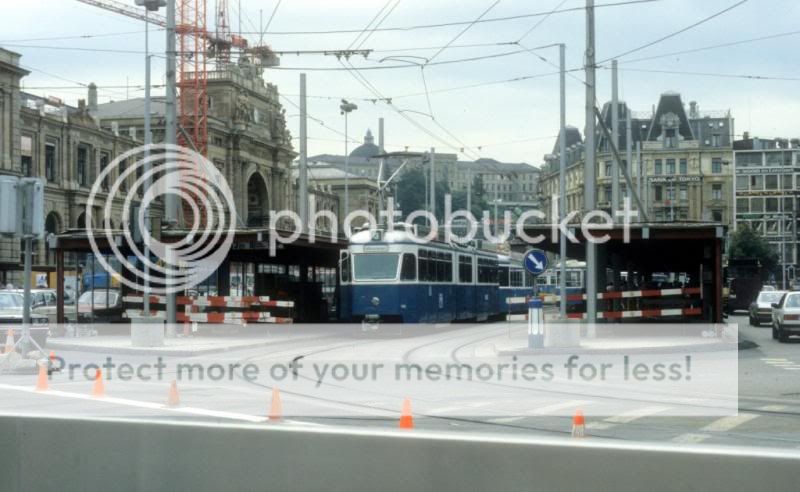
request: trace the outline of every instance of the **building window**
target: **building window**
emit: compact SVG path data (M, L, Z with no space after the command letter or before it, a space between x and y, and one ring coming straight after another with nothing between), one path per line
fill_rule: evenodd
M676 170L675 165L675 159L666 159L666 174L670 175L674 175Z
M712 174L721 174L722 172L722 159L720 158L713 158L712 161Z
M749 211L749 200L746 198L740 198L736 200L737 213L748 213Z
M764 180L762 175L752 175L750 178L750 190L757 191L763 190L764 184Z
M612 174L612 165L611 161L606 161L605 164L605 175L606 177L610 177Z
M101 172L106 169L109 163L109 153L104 151L100 155L100 166ZM103 190L108 190L108 175L104 175L101 185Z
M751 198L751 204L750 211L753 213L762 213L764 210L764 205L763 198L759 197L755 198Z
M778 212L778 198L774 197L770 197L766 198L766 212Z
M765 190L777 190L779 186L779 179L778 175L773 174L765 176Z
M722 222L723 218L723 215L722 210L714 209L716 210L712 210L712 220L715 222Z
M118 167L118 179L124 175L126 169L127 163L127 159L119 160ZM127 178L123 179L119 179L119 190L124 192L127 191Z
M77 149L77 154L76 173L77 181L80 186L87 186L88 180L88 158L89 150L85 145L80 145Z
M675 129L669 129L665 131L665 147L669 148L673 148L677 147L677 142L676 133Z
M785 190L790 190L794 189L793 186L793 176L791 175L783 175L782 178L782 188Z
M722 198L722 185L720 184L713 184L712 187L712 199L715 200L721 200Z
M655 175L659 175L663 174L662 161L661 159L656 159L655 162Z
M675 201L675 195L676 195L674 186L671 186L667 188L667 200L671 202Z
M718 134L713 134L712 137L712 146L715 147L720 147L720 135Z
M56 180L57 159L56 148L56 144L52 142L47 142L45 146L45 177L48 181L52 182Z
M736 189L742 191L747 191L749 188L749 180L748 176L737 176L736 179Z
M654 191L654 193L655 201L659 202L663 200L663 187L661 186L655 186Z
M688 187L685 185L681 185L679 188L679 198L681 202L689 201L688 200Z
M25 176L32 176L33 169L33 139L29 136L21 136L21 173Z
M685 175L688 174L688 166L687 159L684 158L679 160L679 171L681 175Z

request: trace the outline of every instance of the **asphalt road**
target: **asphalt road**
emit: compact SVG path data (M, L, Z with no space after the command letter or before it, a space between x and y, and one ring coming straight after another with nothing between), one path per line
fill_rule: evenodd
M356 338L338 334L282 341L273 345L189 358L162 357L163 368L159 378L156 356L114 355L111 380L104 381L105 398L90 397L94 383L81 374L86 365L106 363L106 355L68 351L58 355L75 368L53 375L48 392L33 392L34 375L0 375L0 412L7 414L32 414L105 418L139 418L250 422L260 425L342 426L396 428L403 398L410 395L416 428L476 433L481 432L570 436L574 409L582 410L586 418L586 435L600 439L747 445L800 449L800 338L783 345L772 339L769 327L749 327L746 316L734 316L728 322L740 324L739 339L754 342L755 347L738 351L738 413L733 415L676 416L673 411L683 403L634 396L620 406L605 407L609 399L578 388L562 388L558 391L524 391L516 384L482 383L464 386L436 384L423 385L412 380L400 385L357 381L353 374L339 380L310 372L311 362L320 361L345 367L355 362L404 361L497 361L497 347L487 342L507 336L504 326L456 327L421 336ZM288 370L287 382L297 370L293 383L281 383L282 420L263 424L271 410L273 381L268 377L244 377L249 363L263 374L278 367ZM181 405L173 408L165 406L170 382L177 377L177 364L196 364L208 371L203 379L182 377L179 386ZM122 380L128 363L133 374L129 381Z

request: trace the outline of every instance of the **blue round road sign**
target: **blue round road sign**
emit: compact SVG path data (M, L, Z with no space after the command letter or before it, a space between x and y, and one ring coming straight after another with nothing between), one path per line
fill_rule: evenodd
M546 254L540 250L530 250L525 253L523 262L527 271L534 275L540 275L547 269L548 261Z

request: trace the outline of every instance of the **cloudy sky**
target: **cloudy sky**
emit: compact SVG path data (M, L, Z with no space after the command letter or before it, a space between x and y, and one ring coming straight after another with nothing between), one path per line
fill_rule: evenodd
M350 138L360 140L367 127L376 131L378 117L385 117L387 150L436 148L440 152L464 151L460 158L491 157L502 161L538 164L552 148L558 129L558 49L547 48L531 53L531 48L562 42L567 46L567 68L581 68L585 41L585 16L582 10L531 15L581 7L586 0L238 0L229 0L232 27L257 44L263 27L275 13L262 40L276 50L341 50L354 47L373 50L366 59L354 56L349 62L361 71L347 70L335 57L319 55L283 55L280 68L266 70L265 76L290 100L297 103L299 72L308 73L309 113L318 121L309 121L309 154L344 152L344 121L338 110L339 98L350 98L360 108L350 116ZM620 95L637 111L649 111L663 91L679 91L687 102L695 99L702 110L731 110L738 135L745 131L761 137L799 137L796 46L800 33L796 27L800 4L797 0L659 0L596 9L597 60L608 66L607 58L620 56ZM99 85L101 102L142 96L144 26L141 22L71 0L2 0L0 46L23 54L22 65L33 72L24 81L24 89L37 94L58 96L73 104L86 95L82 85L93 81ZM574 71L567 80L568 123L583 129L584 100L583 71ZM610 99L610 70L598 69L598 101ZM632 53L624 54L688 27L733 6L730 10L679 34ZM293 136L298 135L297 109L284 99ZM515 17L499 21L410 29L388 29L471 21ZM151 32L151 49L163 54L164 32ZM163 58L155 59L153 84L163 83ZM215 0L208 0L209 27L213 29ZM596 0L597 6L626 0ZM392 98L392 104L371 100L381 97ZM379 23L377 31L362 31Z

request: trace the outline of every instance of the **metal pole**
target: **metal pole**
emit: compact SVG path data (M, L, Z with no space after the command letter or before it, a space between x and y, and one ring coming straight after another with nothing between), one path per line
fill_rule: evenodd
M617 66L617 60L612 60L612 104L611 108L612 112L612 142L615 147L619 147L619 112ZM620 171L619 167L621 162L614 156L612 163L612 201L611 206L612 214L619 209L620 203L620 185L619 181Z
M303 232L309 231L308 188L307 140L307 107L306 84L306 73L300 73L300 113L299 150L300 154L299 159L298 202L298 210L301 221L301 228Z
M23 313L23 321L21 341L23 342L20 347L23 358L27 356L29 349L31 314L31 297L32 255L32 240L30 235L26 235L24 239L25 246L24 257L24 280L23 284L24 288ZM27 214L30 220L30 215L32 200L32 193L30 192L32 187L28 186L26 190L25 197L26 204L29 208Z
M177 113L176 96L177 92L176 75L176 42L175 33L176 23L175 0L168 0L166 11L167 24L166 33L166 87L165 110L165 133L164 140L166 144L176 144L177 130ZM177 314L176 297L175 293L168 293L166 306L167 316L167 336L175 336L176 332ZM167 193L165 199L165 208L166 222L173 227L177 226L178 220L178 199L174 193ZM168 267L174 267L174 260L168 250L167 259ZM169 175L170 185L174 186L177 176L172 171Z
M565 88L566 80L565 57L565 44L559 44L560 90L560 122L559 155L559 221L563 220L566 214L566 183L565 179L566 171L566 101ZM566 262L567 254L566 235L561 231L559 240L560 272L559 288L560 296L559 313L562 320L566 320Z
M430 204L430 209L431 213L434 218L436 217L436 210L435 187L436 178L435 173L435 148L431 147L430 154L430 197L431 195Z
M586 125L585 134L585 168L584 181L585 211L593 210L596 205L596 176L595 131L595 33L594 0L586 0L586 41L585 64L586 91L585 110ZM584 238L586 242L586 292L587 296L586 311L588 326L587 336L592 337L596 335L595 327L597 307L597 268L596 245Z
M641 141L637 141L637 163L639 167L640 181L640 196L642 196L643 211L647 217L649 215L649 187L646 180L647 176L647 169L645 164L642 159L641 146Z
M467 170L467 190L466 205L467 209L471 214L472 208L471 210L472 186L472 171L471 166L468 165Z
M385 165L385 158L381 157L379 165L378 185L379 189L378 204L378 219L380 222L380 214L383 209L383 201L384 199L383 186L382 182ZM381 155L385 154L384 145L384 118L379 118L378 131L378 144Z
M151 70L151 62L149 52L149 9L145 9L145 86L144 119L144 131L145 147L144 151L145 167L144 171L146 176L145 185L145 191L151 187L151 179L149 175L151 171L151 165L149 161L150 153L150 145L152 144L151 125L151 84L150 80ZM145 259L144 267L143 290L143 306L144 316L149 316L150 310L149 287L149 267L147 263L149 256L148 240L145 239L143 251ZM146 238L150 228L150 213L149 206L145 206L143 214L145 219L144 232L143 236Z
M348 112L346 111L344 112L345 122L345 197L344 216L346 217L349 212L349 162L348 139Z
M626 161L625 165L630 173L636 171L637 182L636 180L637 186L636 191L637 195L641 197L641 191L638 189L641 179L637 169L633 166L632 153L632 137L631 118L630 109L626 106ZM628 190L628 196L630 196L633 190Z

